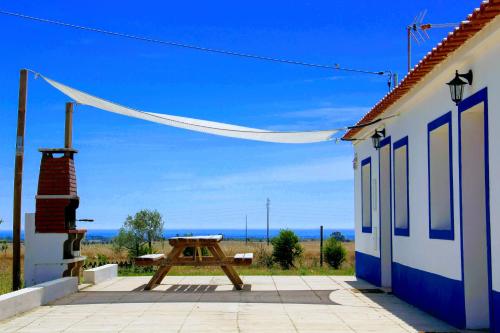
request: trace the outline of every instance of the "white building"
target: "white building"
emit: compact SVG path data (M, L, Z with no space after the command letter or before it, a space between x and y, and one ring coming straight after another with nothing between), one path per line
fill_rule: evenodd
M491 0L482 4L459 27L437 46L388 94L358 123L363 124L382 119L373 125L350 130L343 139L354 140L356 259L356 275L379 286L392 288L393 293L404 300L460 328L490 328L495 332L500 332L500 16L500 2ZM471 70L473 74L472 84L464 84L462 101L457 105L452 101L448 82L454 78L456 73L465 74ZM386 131L379 149L375 149L372 137L377 129Z

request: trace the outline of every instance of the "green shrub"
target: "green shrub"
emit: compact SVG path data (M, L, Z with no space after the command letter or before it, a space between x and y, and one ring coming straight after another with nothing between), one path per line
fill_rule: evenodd
M299 243L299 239L297 235L291 230L287 229L282 229L277 237L273 238L271 242L273 246L273 254L272 254L274 262L278 263L283 269L289 269L294 266L294 261L300 257L303 252L303 248Z
M265 246L261 244L257 250L256 257L256 261L258 266L270 268L272 267L274 263L272 254Z
M335 269L339 269L344 261L346 260L346 250L340 241L332 234L326 241L323 251L327 263Z
M107 264L109 262L109 258L106 255L98 253L96 257L97 261L100 263Z
M194 247L186 247L183 251L183 256L188 257L192 257L194 253ZM205 247L203 247L201 248L202 256L209 256L209 252L207 248Z
M3 252L3 253L5 256L8 249L8 244L6 240L2 240L1 242L0 240L0 251Z

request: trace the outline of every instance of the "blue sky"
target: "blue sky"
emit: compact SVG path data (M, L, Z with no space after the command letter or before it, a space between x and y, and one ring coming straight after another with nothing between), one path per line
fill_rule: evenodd
M126 216L143 208L158 209L164 216L167 228L243 228L246 213L251 228L265 228L265 200L271 198L271 227L315 228L322 224L327 228L353 228L352 150L349 144L324 143L305 145L289 145L254 142L188 132L81 106L76 109L74 124L74 147L80 151L75 158L80 199L79 218L94 218L96 222L82 227L102 229L119 228ZM268 129L291 130L329 129L352 124L387 92L386 78L367 75L337 72L230 57L127 40L0 16L0 92L0 216L5 222L0 229L11 229L14 155L19 68L31 68L63 83L125 105L151 111ZM355 2L312 1L292 2L287 1L151 2L121 1L119 7L113 2L99 1L3 2L0 7L5 10L112 30L209 47L370 70L392 70L404 76L406 68L406 26L420 10L428 9L427 21L433 23L458 22L479 5L479 1L360 1ZM40 158L38 147L61 147L63 143L65 97L42 81L30 77L26 134L23 212L33 212ZM419 59L447 33L446 29L431 30L431 40L414 48L414 60Z

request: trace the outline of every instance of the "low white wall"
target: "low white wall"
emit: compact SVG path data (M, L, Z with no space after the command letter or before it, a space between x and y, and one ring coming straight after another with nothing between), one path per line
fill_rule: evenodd
M78 277L66 277L36 285L36 287L40 287L43 288L43 296L41 302L42 305L46 304L55 300L76 292L78 291Z
M111 279L116 278L118 274L118 264L109 264L101 266L91 269L85 270L83 273L84 281L87 283L97 284L105 281Z
M0 320L6 319L17 314L28 311L41 305L41 301L43 297L43 288L37 287L29 287L31 288L26 288L13 292L2 295L0 295Z
M14 292L8 293L0 296L0 320L2 320L30 310L58 299L78 291L78 279L75 277L66 277L19 290Z

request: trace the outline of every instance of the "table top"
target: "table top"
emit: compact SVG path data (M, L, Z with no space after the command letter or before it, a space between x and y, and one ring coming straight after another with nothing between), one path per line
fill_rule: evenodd
M207 235L203 236L187 236L173 237L169 238L169 242L172 243L180 243L184 242L189 243L195 243L200 242L198 243L209 242L219 242L223 239L223 235Z
M175 237L171 237L167 240L181 240L185 239L189 240L204 239L215 240L219 241L222 240L222 235L208 235L206 236L185 236Z

